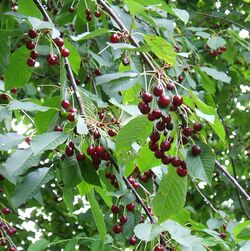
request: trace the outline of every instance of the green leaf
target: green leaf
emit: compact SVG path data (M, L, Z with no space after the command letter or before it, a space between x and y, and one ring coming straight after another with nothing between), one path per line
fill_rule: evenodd
M227 43L226 42L222 37L216 36L217 37L213 37L209 39L208 38L207 45L213 50L215 50L222 46L223 46Z
M134 232L137 238L139 238L141 240L148 242L152 240L161 234L162 230L161 227L155 224L147 223L143 223L136 225L134 229Z
M125 2L128 7L129 10L132 16L136 16L135 15L143 13L145 11L145 7L141 5L135 1L131 0L126 0Z
M4 164L5 167L7 172L7 177L9 181L15 184L16 184L17 179L18 175L20 175L27 171L30 167L38 165L38 164L40 160L40 156L34 154L30 148L22 150L18 150L10 155Z
M25 139L25 137L17 134L15 133L7 133L5 134L0 134L0 151L7 151L15 147Z
M94 191L94 189L87 194L87 197L90 203L91 209L98 231L100 235L100 239L104 242L106 237L106 227L103 214L100 208L99 204L95 198Z
M116 138L116 151L119 161L122 162L128 160L129 156L129 152L133 150L132 145L134 144L132 143L137 143L141 144L145 142L149 135L152 130L153 126L151 122L149 122L146 116L141 115L141 116L136 117L128 122L124 127L122 127L118 134Z
M52 169L43 167L43 168L38 169L35 171L30 173L26 176L24 178L21 183L17 185L12 199L13 205L17 208L29 199L36 195L39 190L41 186L47 183L54 178L53 171Z
M196 108L195 107L195 111L198 117L199 116L201 118L202 118L213 124L215 120L215 115L211 115L204 113L200 110Z
M63 200L68 210L72 213L74 210L74 203L73 205L74 199L74 189L70 188L62 188L63 194Z
M71 38L73 41L86 40L94 38L105 34L109 32L108 30L103 28L100 28L96 30L91 32L84 32L84 33L77 36L71 36Z
M82 181L81 171L75 156L71 156L73 157L67 157L63 160L61 170L61 176L64 184L66 188L72 188L74 187Z
M32 151L36 154L40 152L44 152L46 150L53 150L59 145L65 142L69 135L62 132L46 132L48 133L41 134L34 137L31 142L31 147Z
M136 47L130 44L124 43L107 43L108 45L112 47L113 50L117 50L119 49L131 51L143 52L147 52L150 51L150 46L146 46L146 45L144 46Z
M189 13L185 10L174 8L173 9L173 10L175 14L180 20L184 22L185 26L189 20Z
M236 237L237 242L241 241L243 239L239 237L240 233L242 233L242 231L243 231L243 238L244 238L245 235L245 233L248 233L249 234L249 228L250 228L250 220L246 220L245 222L240 223L233 229L233 234L234 234L234 236ZM246 232L242 230L247 229Z
M215 70L217 69L205 67L200 67L200 71L201 70L216 80L218 80L226 83L230 83L231 79L231 77L229 77L226 73Z
M7 64L8 65L10 54L11 53L10 51L9 38L5 31L0 30L0 74L3 75L6 69Z
M171 65L175 65L176 63L176 55L177 55L173 48L171 44L170 44L164 39L160 37L159 36L146 34L144 37L144 38L146 42L151 48L152 52L154 52L158 58L162 59L167 63Z
M78 242L78 239L74 239L70 241L66 244L64 251L70 251L75 250L75 248Z
M0 122L1 122L6 119L10 117L11 116L11 112L9 111L7 107L0 106Z
M9 110L17 110L34 111L39 111L43 112L48 110L52 108L49 107L41 106L31 102L23 102L16 100L14 100L9 103Z
M77 125L77 133L81 135L87 135L89 132L88 128L85 122L85 119L80 116L78 116Z
M69 49L70 53L68 57L68 59L74 73L78 75L78 70L79 72L81 62L81 58L78 51L75 46L72 45L68 40L64 40L65 46L65 47Z
M215 156L212 151L210 147L202 142L195 143L201 147L201 154L197 156L193 156L190 149L187 153L186 159L188 171L188 174L193 177L196 178L200 179L205 182L211 185L213 174L215 162Z
M216 90L215 85L215 83L213 79L212 79L206 74L198 68L197 67L195 68L197 72L198 72L201 77L200 83L201 85L204 89L205 90L209 93L212 94L214 94Z
M82 196L87 194L90 190L92 190L94 186L90 184L83 180L84 181L80 181L82 182L78 184L77 187L80 194L81 196L82 194Z
M177 215L183 207L185 203L186 196L187 190L187 178L185 177L181 177L177 175L175 168L169 167L168 169L168 173L163 177L160 183L159 188L155 197L153 201L153 210L156 216L159 217L159 221L162 222L174 215Z
M31 76L33 69L33 68L28 66L26 62L27 60L30 56L30 51L28 50L23 46L15 50L15 51L10 57L10 62L5 73L5 90L9 90L16 87L23 87L29 80ZM15 73L19 72L18 73L18 74Z
M18 13L22 14L26 16L31 16L36 17L41 19L42 18L42 14L33 1L27 0L19 0L18 5Z
M250 226L245 227L247 228L242 229L238 235L237 234L237 238L244 240L250 240Z
M170 219L174 220L175 221L184 226L186 225L186 224L190 219L190 213L187 209L183 208L184 209L181 209L179 213L176 215L170 217Z
M29 246L28 251L42 251L47 250L45 249L49 247L49 241L45 239L41 239L39 240L38 240L34 243L33 243Z

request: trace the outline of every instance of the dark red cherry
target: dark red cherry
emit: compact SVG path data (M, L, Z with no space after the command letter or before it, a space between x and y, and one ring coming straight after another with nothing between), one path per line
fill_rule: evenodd
M221 239L225 239L227 237L225 232L221 232L219 235Z
M175 84L174 83L170 81L170 82L167 83L167 90L171 91L174 90L175 86Z
M36 44L34 41L30 40L26 42L26 45L27 49L32 50L35 48Z
M167 116L162 116L162 123L163 121L166 125L167 124L171 122L171 116L169 115L165 115Z
M33 50L32 49L30 56L32 59L37 59L39 57L39 53L37 51Z
M110 129L108 130L108 134L111 138L112 137L116 136L117 133L116 132L114 129Z
M203 126L202 125L200 122L195 122L197 123L194 123L193 127L194 131L197 131L195 132L201 131Z
M61 52L62 57L68 57L70 53L68 49L67 48L63 48L62 47Z
M7 215L11 213L13 211L11 209L6 207L7 208L2 208L2 210L1 210L3 214Z
M146 103L150 103L151 102L153 98L152 94L147 92L143 92L142 96L142 100Z
M149 144L149 149L154 152L158 150L158 143L150 141Z
M154 251L164 251L164 246L159 244L160 245L157 245L154 249Z
M182 96L178 95L174 95L176 96L173 96L173 104L175 107L180 106L183 104L183 100Z
M166 165L170 163L170 157L165 155L163 156L162 157L162 163Z
M178 75L178 81L181 82L185 79L184 78L181 74L179 77Z
M54 131L63 131L63 129L60 125L56 125L54 128Z
M122 224L122 225L126 223L128 221L128 217L124 215L119 218L120 224Z
M62 47L64 44L64 40L62 38L58 37L57 38L56 37L54 41L58 47Z
M92 145L88 147L87 150L87 154L91 156L94 155L95 151L95 149L94 145Z
M154 121L156 119L153 114L153 113L150 112L150 114L149 112L147 116L149 121Z
M165 123L161 122L163 121L159 121L156 123L156 127L158 131L163 131L165 128Z
M80 161L84 160L85 158L85 157L84 153L80 152L76 155L77 160Z
M68 10L70 13L74 13L75 10L73 6L70 6L68 9Z
M67 100L62 100L61 102L61 106L66 110L68 110L70 107L70 102Z
M200 146L196 145L192 146L192 147L191 151L192 155L196 156L200 155L201 151L201 150Z
M111 209L112 213L117 214L120 212L120 209L118 205L112 205Z
M160 150L156 150L154 154L157 159L161 159L164 155L164 152Z
M171 164L175 167L176 167L180 166L182 162L179 157L176 156L171 159Z
M134 237L130 237L129 239L129 243L132 245L135 245L137 243L137 239L134 235Z
M16 94L17 92L17 88L12 88L11 91L12 94Z
M129 211L134 211L135 207L135 204L133 203L128 204L126 205L126 209Z
M157 142L160 138L160 136L159 132L155 131L151 133L150 138L153 142Z
M167 141L163 141L160 145L161 150L164 151L168 151L171 147L171 146L170 142Z
M170 98L168 96L162 95L161 95L158 100L158 104L160 107L165 108L170 104Z
M91 10L88 8L86 8L85 13L86 15L90 15L91 14Z
M67 117L69 121L73 122L75 119L75 113L70 112L70 114L69 112Z
M162 95L163 94L163 90L162 86L158 85L153 88L153 92L154 96L158 97Z
M116 234L118 234L122 232L122 226L120 225L115 225L113 228L113 232Z
M37 34L37 33L34 29L30 29L28 32L28 36L31 38L36 38Z
M138 105L138 107L141 113L144 114L148 114L150 112L150 108L147 103L143 102L140 102Z
M111 43L119 43L121 38L121 36L119 34L115 33L111 35L110 40Z
M156 109L153 110L152 113L155 118L156 119L157 119L161 118L162 114L160 110L156 108Z
M27 65L31 67L33 67L34 66L36 62L33 58L29 58L27 61Z
M189 127L185 127L184 129L183 127L183 135L185 135L187 137L191 136L193 132L193 129Z
M66 146L65 153L66 156L69 157L73 155L74 153L74 151L72 147L68 146Z
M99 18L101 16L101 12L96 10L94 14L95 16L95 17Z

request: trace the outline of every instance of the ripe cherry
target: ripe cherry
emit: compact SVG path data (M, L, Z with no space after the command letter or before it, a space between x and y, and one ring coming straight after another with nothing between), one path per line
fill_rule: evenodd
M161 143L160 146L161 150L164 151L168 151L171 147L171 146L170 142L166 141L165 141Z
M100 146L96 146L95 149L95 151L99 154L97 155L101 155L105 152L105 148L103 146L99 145Z
M74 151L72 147L68 146L66 146L65 153L66 156L69 157L73 155L74 153Z
M194 131L197 131L195 132L201 131L203 126L202 125L200 122L195 122L197 123L194 123L193 127Z
M155 131L151 133L150 138L153 142L157 142L160 138L160 136L159 132Z
M99 18L101 16L101 12L96 10L94 14L95 16L95 17Z
M111 209L112 213L117 214L120 212L120 209L118 205L112 205Z
M128 66L130 64L130 60L129 57L125 56L122 61L122 63L124 66Z
M116 34L112 34L110 38L110 42L113 43L119 43L121 38L121 36L119 34L115 33Z
M164 251L164 246L159 244L160 245L157 245L154 249L154 251Z
M157 159L161 159L164 155L164 152L160 150L156 150L154 154Z
M30 40L26 42L26 45L27 49L32 50L35 48L36 44L34 41Z
M184 80L184 77L181 75L178 76L178 81L181 82Z
M134 237L130 237L129 239L129 243L132 245L135 245L137 243L137 239L134 235Z
M88 147L87 150L87 154L91 156L94 155L95 151L95 149L94 145L92 145Z
M159 85L158 85L153 88L153 92L154 96L158 97L162 95L163 93L163 88Z
M16 251L18 250L14 247L12 246L7 250L10 251Z
M84 153L80 152L79 152L76 157L78 161L81 161L85 159L85 157Z
M64 100L61 101L61 106L66 110L68 110L70 107L70 102L69 101L64 99Z
M28 36L31 38L36 38L37 34L37 33L34 29L30 29L28 32Z
M162 163L166 165L170 163L170 157L165 155L162 157Z
M225 232L221 232L219 235L221 239L225 239L227 237Z
M36 62L33 58L29 58L27 61L27 65L31 67L33 67L34 66Z
M96 140L97 139L101 137L100 133L97 129L93 131L93 136Z
M192 128L188 127L184 127L186 128L183 128L183 135L185 135L187 137L191 136L193 131Z
M39 57L39 53L37 51L33 50L32 49L30 56L32 59L37 59Z
M119 218L120 224L122 224L122 225L126 223L128 221L128 217L124 215Z
M142 100L146 103L150 103L151 102L153 98L152 94L147 92L143 92L142 96Z
M73 122L75 119L75 113L69 112L67 118L69 121Z
M174 83L170 81L169 83L168 81L166 88L167 86L167 90L171 91L174 90L175 86L175 84Z
M183 168L180 166L176 169L177 174L181 177L185 177L187 174L187 169Z
M113 232L116 234L118 234L122 232L122 226L119 225L115 225L113 228Z
M156 127L158 131L163 131L165 128L165 123L161 122L163 121L159 121L156 123Z
M170 101L170 98L168 96L162 95L161 95L158 100L158 105L163 108L165 108L169 105Z
M194 145L193 147L192 145L191 153L195 156L196 156L200 155L201 151L201 150L200 146L196 145Z
M173 96L173 104L175 107L180 106L183 104L183 100L182 96L178 95L174 95L176 96Z
M135 207L135 204L133 203L128 204L126 205L126 209L129 211L134 211Z
M63 131L63 129L60 125L56 125L54 128L54 131Z
M157 119L161 118L162 114L160 110L158 109L154 109L152 112L153 115L155 119Z
M87 15L86 18L88 21L92 21L92 16L91 15Z
M2 210L1 210L3 214L7 215L11 213L13 211L9 208L2 208Z
M149 149L154 152L158 150L158 143L150 141L149 144Z
M115 130L111 129L108 130L108 135L112 137L116 136L116 134L117 134Z
M57 38L56 37L54 41L58 47L62 47L64 44L64 40L62 38L58 37Z
M147 117L149 121L154 121L156 119L153 114L154 113L148 113Z
M165 115L167 116L162 116L162 123L163 121L166 125L167 124L171 122L171 116L169 115Z
M7 245L7 239L1 239L0 243L2 247L3 246Z
M91 10L88 8L86 8L85 13L86 15L90 15L91 14Z
M70 13L74 13L75 10L73 6L70 6L68 9L68 10Z
M12 90L11 88L11 93L14 94L16 94L17 90L17 88L13 88Z
M26 140L25 140L27 144L29 144L30 146L31 140L32 138L30 136L26 137Z
M166 129L171 130L169 131L173 130L173 123L169 122L171 123L166 124Z
M63 48L62 47L61 52L62 57L68 57L70 53L68 49L67 48Z
M147 103L146 103L142 101L142 102L139 103L138 106L139 109L142 114L148 114L150 112L150 108Z
M182 162L179 157L176 156L171 159L171 164L175 167L176 167L180 166Z

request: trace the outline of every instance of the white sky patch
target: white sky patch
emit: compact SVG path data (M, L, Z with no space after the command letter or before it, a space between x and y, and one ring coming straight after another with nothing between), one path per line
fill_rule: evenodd
M242 29L239 33L240 38L247 39L245 38L249 38L249 31L245 30L247 29Z

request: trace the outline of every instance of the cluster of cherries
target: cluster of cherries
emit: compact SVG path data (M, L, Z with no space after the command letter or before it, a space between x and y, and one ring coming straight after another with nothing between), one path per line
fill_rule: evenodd
M31 29L28 31L28 35L31 39L27 41L26 42L26 48L30 50L31 50L30 57L29 59L28 57L27 64L28 66L32 67L35 65L36 61L36 60L39 56L39 54L36 50L36 46L37 44L34 40L37 36L37 31L33 29ZM64 41L62 38L58 37L59 38L54 39L54 43L57 45L61 52L62 57L68 57L70 53L68 49L64 47ZM52 65L59 64L59 59L58 55L53 53L49 53L47 56L47 59L48 65Z
M74 122L75 120L75 115L77 114L78 110L75 108L70 107L71 104L70 103L68 100L65 99L61 101L61 105L67 112L68 110L67 118L69 121ZM54 130L57 131L61 131L63 130L61 126L56 126Z
M6 221L1 219L1 216L0 219L0 245L7 248L8 243L8 239L5 237L8 235L10 237L14 235L17 231L16 227L12 227L7 224L6 225ZM5 207L1 209L1 211L0 215L8 215L12 213L12 211L10 208L6 207ZM8 249L8 251L14 251L18 250L13 246L10 246ZM3 181L4 179L4 178L1 174L0 176L0 181ZM4 191L2 190L4 189L0 188L0 193Z
M170 156L165 153L170 150L174 138L168 134L174 127L171 121L171 114L164 115L161 109L167 109L170 105L170 111L174 111L183 104L183 98L179 95L173 95L172 99L168 96L164 94L164 87L158 85L153 88L153 94L146 92L142 92L141 97L142 101L137 105L142 114L147 114L148 120L155 123L155 127L149 138L150 138L149 145L149 149L154 152L155 158L161 159L162 163L166 165L171 163L176 169L178 175L182 177L187 176L187 171L186 162L182 160L177 156ZM202 128L202 123L196 122L193 126L193 128L187 126L182 128L182 136L179 143L184 145L188 143L188 137L192 136L194 132L199 132ZM193 145L191 151L191 152L195 157L201 153L201 148L197 145ZM154 97L157 102L159 108L151 109L150 104L153 100ZM169 82L167 86L167 90L172 90L173 86L173 82ZM161 137L163 133L164 139L160 141Z
M9 95L6 93L2 93L0 96L0 100L7 101L9 100ZM13 94L16 94L17 92L17 88L13 88L9 91ZM0 80L4 81L4 76L2 76L4 75L0 76Z
M89 21L93 20L92 19L92 15L90 14L92 14L90 9L88 8L87 7L85 11L86 17L86 19ZM94 14L96 18L100 18L101 14L102 13L98 10L95 10Z
M226 46L222 46L214 50L211 50L209 46L207 45L205 45L205 49L206 49L208 50L210 55L215 57L219 55L220 55L227 50Z

